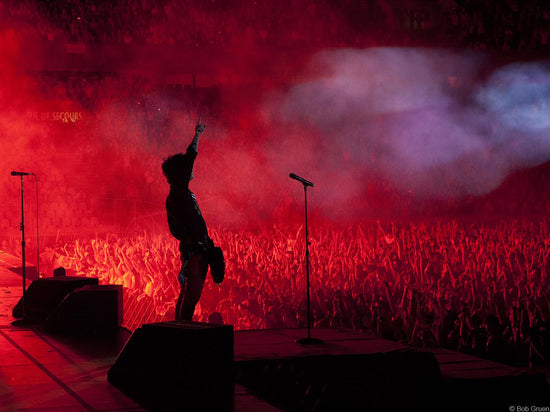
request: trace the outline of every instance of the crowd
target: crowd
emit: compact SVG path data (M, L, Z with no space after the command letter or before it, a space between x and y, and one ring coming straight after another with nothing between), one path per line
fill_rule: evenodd
M293 45L342 46L362 47L390 45L445 46L464 46L482 49L499 50L548 49L550 9L543 0L515 1L483 1L479 2L444 0L438 2L421 0L403 3L319 0L299 2L288 0L273 2L259 2L248 0L217 1L181 0L95 1L92 5L82 0L75 0L68 2L49 0L38 1L26 0L10 0L6 2L4 15L18 24L27 37L52 40L61 39L84 43L122 44L126 43L171 45L176 44L195 47L213 46L222 47L247 44L263 44L288 47Z
M550 8L546 2L536 0L536 1L519 2L515 1L510 2L492 1L473 2L459 1L457 7L453 7L444 14L445 18L444 41L459 46L466 46L483 50L499 50L503 51L516 50L549 50L548 36L550 29Z
M385 338L420 347L444 347L511 364L522 365L547 362L550 354L550 309L548 273L550 269L550 219L537 221L502 220L478 223L455 220L381 223L366 223L345 228L324 224L311 232L311 303L314 327L348 327L359 331L372 330ZM221 314L223 321L239 329L286 328L305 327L307 318L303 227L273 227L255 230L211 230L211 236L224 250L227 263L226 280L220 285L215 285L209 276L194 319L202 322ZM59 240L44 247L41 257L41 273L52 273L55 267L64 266L70 274L98 277L101 283L124 285L125 326L132 330L144 323L173 319L178 287L176 276L180 266L177 244L168 234L141 233L124 236L111 235L65 241Z

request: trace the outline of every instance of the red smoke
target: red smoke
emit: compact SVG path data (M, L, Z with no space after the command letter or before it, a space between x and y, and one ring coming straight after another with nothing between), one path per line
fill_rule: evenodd
M0 134L3 157L0 188L4 202L0 223L6 233L17 234L20 207L18 181L9 175L10 169L36 173L39 183L39 222L43 234L95 232L110 230L165 230L164 201L168 188L159 168L164 158L187 147L199 115L208 126L201 140L192 189L196 192L208 224L215 226L239 227L292 220L300 223L303 217L303 191L300 184L287 178L290 171L315 182L308 201L312 215L332 219L348 219L411 214L424 204L416 199L422 188L401 161L410 150L395 156L384 143L414 126L415 116L409 116L406 122L389 126L384 113L376 113L366 122L360 109L320 88L348 63L361 53L343 46L371 46L387 16L377 5L340 7L325 3L296 5L292 2L278 2L276 7L255 2L201 3L192 9L179 10L177 1L143 10L129 10L140 18L132 25L120 5L107 12L101 4L83 14L69 10L67 20L58 21L40 3L10 12L4 9L0 56L2 100ZM411 77L403 77L388 85L396 99L406 97L415 104L421 99L407 85ZM380 23L367 30L356 27L361 16ZM324 64L310 65L316 52L326 48ZM28 179L29 215L33 216L33 181ZM361 92L352 81L364 80L352 71L348 90ZM109 14L108 31L97 18L101 13ZM67 53L53 53L50 43L65 46ZM389 61L386 72L399 76L400 70ZM126 34L118 34L115 25L127 24ZM494 180L498 183L509 169L504 166ZM433 169L454 180L454 171ZM467 171L469 163L463 159L459 166ZM75 44L75 32L84 40ZM423 184L431 175L420 174ZM462 66L459 74L471 75ZM72 71L59 71L66 64ZM375 64L368 69L377 74ZM415 63L427 63L420 57ZM446 124L439 124L438 134Z

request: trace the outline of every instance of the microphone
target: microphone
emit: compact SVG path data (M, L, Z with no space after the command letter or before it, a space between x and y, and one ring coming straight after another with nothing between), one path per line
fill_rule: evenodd
M30 175L34 175L33 173L21 172L16 171L12 171L11 174L11 176L17 176Z
M311 182L293 173L290 173L289 177L293 179L297 180L304 184L304 185L314 187L314 184Z

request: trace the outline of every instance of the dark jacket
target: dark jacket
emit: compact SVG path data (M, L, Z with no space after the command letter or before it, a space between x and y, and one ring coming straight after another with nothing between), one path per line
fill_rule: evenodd
M170 186L170 191L166 200L166 207L168 223L170 231L174 237L180 241L180 250L184 250L196 246L199 242L205 244L208 238L207 227L198 205L195 195L189 189L189 183L191 176L194 163L197 153L194 148L190 145L182 158L181 171L180 175L174 180Z

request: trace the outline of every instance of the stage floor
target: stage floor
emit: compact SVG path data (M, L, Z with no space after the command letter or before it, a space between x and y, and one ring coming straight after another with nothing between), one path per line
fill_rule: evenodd
M335 387L343 379L349 387L360 391L360 396L369 397L370 410L400 410L392 407L408 388L415 388L414 394L434 400L432 410L475 410L474 397L486 396L485 410L510 410L511 406L550 407L548 398L530 398L531 390L547 384L546 368L538 371L516 368L442 349L422 351L380 338L373 333L359 333L345 329L313 329L310 336L323 342L311 346L298 342L307 336L307 329L276 329L272 330L236 331L234 335L236 382L232 410L236 412L290 410L297 410L292 404L297 398L289 399L288 390L305 384L307 396L327 398L324 410L338 410L329 407L337 397ZM116 334L95 338L71 338L47 334L39 327L14 326L11 311L22 295L21 277L14 268L18 262L0 251L0 411L140 411L145 409L108 382L106 375L131 334L122 327ZM315 384L329 382L315 392ZM301 410L308 410L308 403L301 403Z
M12 310L22 296L21 260L0 251L0 411L72 411L145 411L143 407L108 382L107 374L131 333L122 328L115 334L94 339L72 338L46 334L38 327L13 326ZM236 384L233 401L234 412L277 411L278 409L250 394L246 388ZM36 268L28 267L25 272L32 275ZM26 281L26 288L32 283L32 279Z
M517 368L441 348L417 349L384 339L371 332L360 333L347 329L311 329L311 337L323 341L317 345L302 345L297 342L307 336L307 329L283 329L248 331L238 331L234 333L235 359L240 383L274 404L284 409L296 399L279 402L279 397L292 389L284 382L299 382L310 391L317 383L324 385L324 395L328 405L337 404L341 398L348 399L357 396L345 410L361 410L361 404L368 410L394 411L405 410L461 411L466 410L510 410L519 406L537 406L550 408L550 396L547 367L537 370L526 368ZM327 394L332 385L334 394ZM360 397L354 392L361 392ZM306 402L300 398L299 403Z

